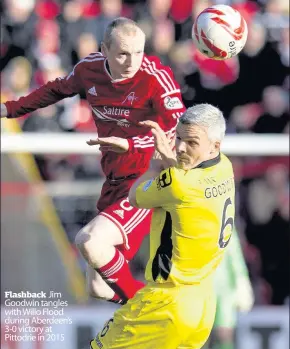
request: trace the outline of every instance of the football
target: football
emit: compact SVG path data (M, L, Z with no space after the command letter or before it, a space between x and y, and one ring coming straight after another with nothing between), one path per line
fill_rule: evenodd
M224 60L236 56L243 48L246 42L248 33L247 23L241 15L240 12L227 5L215 5L204 10L197 16L192 29L192 38L197 49L203 54L212 59L219 60Z

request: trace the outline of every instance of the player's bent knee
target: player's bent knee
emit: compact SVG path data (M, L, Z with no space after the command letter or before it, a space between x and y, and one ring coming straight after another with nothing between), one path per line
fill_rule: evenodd
M81 232L80 231L80 236L77 236L75 242L78 248L82 254L89 263L93 265L98 259L99 255L102 255L106 249L106 245L107 246L106 242L93 236L83 236Z
M77 234L75 238L75 244L83 255L87 255L90 251L90 247L91 243L89 241L91 240L91 236L83 231L84 230L80 230Z
M97 227L95 227L95 219L89 223L78 232L75 238L75 243L78 248L82 253L84 255L90 255L92 251L97 249L98 245L102 243L102 239L100 239L100 234L97 233Z
M99 215L84 227L79 231L75 239L76 245L80 248L90 248L90 245L95 244L99 245L105 244L110 246L114 246L119 245L123 243L123 239L122 234L117 226L111 221L107 218L101 215Z
M85 240L85 237L82 230L80 230L77 234L74 241L76 246L79 248L82 246Z

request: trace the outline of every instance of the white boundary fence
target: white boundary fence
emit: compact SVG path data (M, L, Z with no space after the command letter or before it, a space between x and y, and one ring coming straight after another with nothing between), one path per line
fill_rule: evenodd
M96 154L98 151L98 147L90 147L85 143L90 139L95 139L98 134L62 133L23 133L19 134L9 133L1 133L1 153L22 153L45 154ZM222 151L226 154L232 156L276 156L289 155L289 135L280 134L237 134L233 135L227 135L222 146Z

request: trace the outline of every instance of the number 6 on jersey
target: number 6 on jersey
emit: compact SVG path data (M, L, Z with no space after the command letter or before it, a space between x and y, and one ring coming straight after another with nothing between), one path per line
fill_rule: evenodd
M228 213L228 207L233 205L231 199L228 197L225 202L222 215L222 221L220 234L218 243L220 248L225 248L228 244L230 241L234 227L234 217L231 216L231 213ZM229 230L228 226L229 227L231 228Z

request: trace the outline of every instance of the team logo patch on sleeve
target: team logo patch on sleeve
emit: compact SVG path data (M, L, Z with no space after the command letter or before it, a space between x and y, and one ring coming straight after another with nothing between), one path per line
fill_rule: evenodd
M170 110L179 109L183 108L183 104L182 103L178 97L171 97L167 96L164 100L164 105L166 109Z

